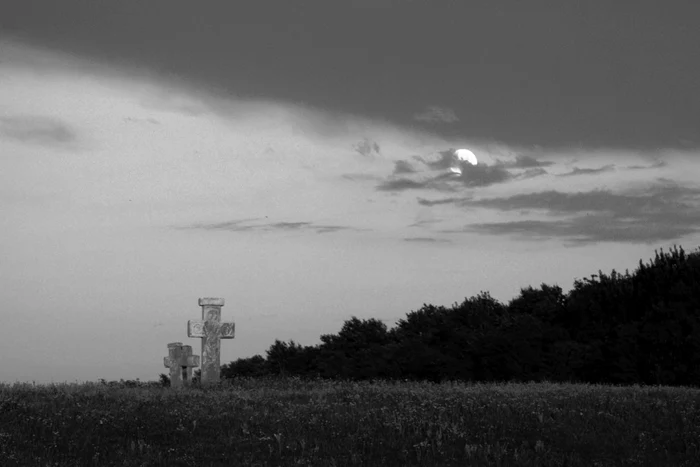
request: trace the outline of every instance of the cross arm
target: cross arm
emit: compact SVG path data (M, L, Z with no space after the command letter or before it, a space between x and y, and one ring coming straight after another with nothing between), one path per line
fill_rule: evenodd
M205 320L189 320L187 330L188 337L192 338L199 337L199 338L206 337L213 337L217 335L222 339L229 339L234 338L235 330L235 323L231 322L225 322L219 323L218 331L213 333L208 329L205 330Z
M168 368L175 366L182 366L195 367L199 366L200 362L200 356L196 355L191 355L189 356L183 356L179 358L164 357L164 366Z

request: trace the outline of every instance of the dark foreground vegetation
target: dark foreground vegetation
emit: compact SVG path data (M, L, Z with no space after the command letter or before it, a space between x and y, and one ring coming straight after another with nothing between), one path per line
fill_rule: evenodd
M227 465L292 466L390 465L611 466L623 465L700 466L700 251L688 254L675 247L629 274L600 274L578 281L567 295L557 286L528 287L505 306L484 292L451 307L425 305L389 330L379 319L348 319L338 334L321 336L321 345L311 346L276 341L265 354L238 360L222 367L222 384L209 388L171 389L166 375L157 382L124 381L98 384L37 386L26 384L0 387L0 466L223 466Z
M28 384L0 387L0 454L3 466L320 466L622 466L699 466L700 458L700 391L688 388L650 387L620 387L546 383L514 384L414 383L307 381L297 378L254 379L240 378L222 387L174 389L161 387L93 384L38 386Z

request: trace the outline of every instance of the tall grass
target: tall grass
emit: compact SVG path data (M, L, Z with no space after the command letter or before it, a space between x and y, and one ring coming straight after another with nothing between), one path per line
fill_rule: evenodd
M493 465L506 466L616 466L621 465L700 466L700 389L653 387L616 387L569 384L497 384L365 383L310 381L291 378L262 380L238 379L233 383L214 388L111 387L96 383L37 386L29 384L0 385L0 466L290 466L352 466L356 465L437 466Z

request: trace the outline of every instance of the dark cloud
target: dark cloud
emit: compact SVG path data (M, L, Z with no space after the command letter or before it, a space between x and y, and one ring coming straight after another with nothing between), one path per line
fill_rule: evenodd
M438 152L439 156L440 156L438 160L434 161L428 161L418 156L416 159L421 161L429 168L433 170L446 170L455 165L458 160L454 155L455 149L449 149L447 150Z
M540 8L503 8L501 2L451 2L450 8L435 8L434 2L411 2L410 7L395 8L388 1L324 2L269 2L215 2L193 15L190 0L164 0L99 2L81 0L0 2L0 31L91 60L127 64L177 76L201 89L220 89L219 94L298 102L343 113L383 118L398 124L415 125L414 114L433 102L449 104L450 109L433 108L418 117L441 121L455 120L449 110L463 118L448 125L434 125L433 132L446 136L470 134L475 140L497 141L516 146L540 145L547 148L566 148L579 143L585 147L625 148L698 147L696 122L700 121L700 63L697 58L700 29L696 26L700 3L680 0L659 14L658 2L610 2L606 6L573 12L567 2L552 2L544 15ZM387 24L402 24L387 34ZM466 28L462 18L470 18Z
M545 168L556 164L550 161L542 161L531 155L517 155L514 161L504 161L498 160L490 165L482 161L475 165L456 159L454 147L446 150L436 152L436 156L432 158L426 158L419 156L413 156L413 161L401 160L395 161L395 166L391 176L377 185L376 190L396 192L419 189L423 190L450 191L457 191L461 188L474 188L485 187L508 182L533 178L549 174ZM602 167L589 169L575 168L571 171L560 176L592 175L615 170L615 166L611 164ZM418 201L422 204L427 205L450 203L453 199L441 201ZM663 167L664 162L657 162L649 168ZM453 173L450 169L458 166L462 173ZM399 177L396 175L412 175L417 175ZM416 177L422 174L426 175L421 178Z
M575 168L570 172L558 175L563 177L567 176L582 175L589 175L604 172L610 171L614 170L614 165L607 165L602 167L594 169L587 169Z
M514 221L498 223L482 223L470 224L461 229L447 229L440 231L445 233L466 232L478 232L493 235L517 235L531 239L545 240L579 232L574 232L562 228L563 221L551 222L531 220L524 221Z
M397 160L399 161L395 161L395 165L393 173L395 174L408 173L413 173L416 171L415 170L411 164L407 161L403 160Z
M504 164L497 164L490 166L483 163L473 166L467 162L458 160L454 154L456 150L452 149L437 152L439 157L435 160L427 160L419 155L412 158L425 167L428 172L440 171L439 175L432 175L422 180L417 180L406 178L391 178L380 183L376 189L380 191L403 191L413 189L431 189L441 191L456 191L456 186L460 185L470 188L487 186L508 181L517 177L506 169ZM395 167L392 175L403 173L421 173L405 160L395 161ZM517 178L525 178L537 176L545 172L541 169L532 169L538 171L519 175ZM462 170L461 174L451 173L449 169L458 165Z
M681 237L700 232L700 216L695 215L685 219L678 215L674 216L673 224L664 224L662 217L652 215L643 220L620 220L608 215L599 214L597 215L588 215L569 220L549 221L520 221L512 222L475 224L468 226L465 230L494 235L509 235L514 234L522 237L543 240L560 238L566 240L568 244L581 246L601 242L636 243L655 244L661 241L676 240Z
M447 198L439 200L427 200L419 197L417 199L419 204L426 206L431 206L441 204L451 204L471 199L472 198Z
M485 207L495 208L501 210L542 209L552 214L560 214L595 211L606 212L614 212L620 215L624 215L640 213L645 210L669 208L669 205L658 195L662 192L660 188L646 194L635 195L625 194L616 194L606 190L595 190L587 192L566 193L552 190L548 191L517 195L504 198L494 198L474 200L469 204ZM669 196L669 188L662 190Z
M333 225L320 225L312 227L315 228L317 233L329 233L341 230L347 230L351 228L341 226Z
M527 170L519 175L515 178L522 179L526 179L548 174L549 173L545 170L541 168L535 168Z
M415 158L433 170L445 170L458 164L463 168L478 167L488 167L489 166L480 161L477 166L473 166L467 162L461 161L455 156L455 148L450 149L438 152L439 159L434 161L428 161L418 156ZM540 161L531 156L523 155L517 155L515 161L503 162L499 160L490 167L505 168L531 168L551 166L555 162L547 161Z
M462 173L453 177L466 187L482 187L505 182L516 177L510 171L500 166L487 166L482 164L474 166L473 165L461 163Z
M380 148L378 144L369 140L366 137L364 140L357 144L352 147L357 152L366 157L369 157L379 155L380 151Z
M310 222L281 222L270 224L271 229L293 230L296 230L310 225Z
M420 189L429 188L430 182L428 181L418 182L409 179L401 178L402 179L388 180L383 182L378 185L376 189L380 191L400 191L412 189Z
M553 165L554 163L550 161L539 161L531 156L523 155L516 156L516 161L512 165L513 167L522 168L543 167Z
M682 186L663 179L655 186L625 193L613 193L607 190L597 190L589 192L566 193L554 191L517 195L504 198L494 198L468 201L469 206L492 208L504 211L521 211L525 209L543 210L549 216L567 216L568 218L549 221L537 220L512 221L500 223L484 223L467 225L463 230L496 235L512 234L535 239L562 238L576 244L582 244L606 241L637 243L648 243L677 239L682 236L700 232L700 189Z
M49 117L29 115L25 116L0 117L0 135L13 139L28 143L56 145L64 145L75 141L77 137L75 132L66 124L58 119Z

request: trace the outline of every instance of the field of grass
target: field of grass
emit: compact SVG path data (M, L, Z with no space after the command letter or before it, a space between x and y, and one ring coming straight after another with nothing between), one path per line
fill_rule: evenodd
M346 383L280 379L276 380L239 380L229 386L216 388L109 387L101 384L67 384L40 386L29 384L0 385L0 465L5 466L364 466L616 466L628 465L669 466L700 466L700 389L652 387L615 387L568 384L510 384Z

